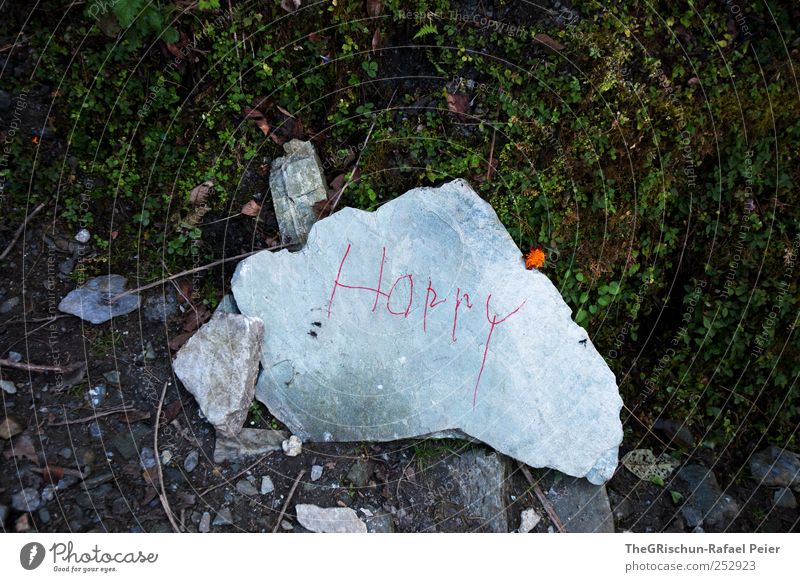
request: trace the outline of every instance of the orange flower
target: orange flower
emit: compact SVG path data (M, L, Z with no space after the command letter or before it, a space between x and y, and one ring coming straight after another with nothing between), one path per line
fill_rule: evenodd
M33 144L38 145L39 143L39 137L35 135L34 135L31 140Z
M525 257L525 265L528 270L535 268L540 269L544 265L545 259L545 254L541 245L536 245L531 247L530 251Z

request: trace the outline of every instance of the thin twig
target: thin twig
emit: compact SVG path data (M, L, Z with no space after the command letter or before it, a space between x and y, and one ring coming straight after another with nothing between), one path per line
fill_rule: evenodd
M230 483L251 470L266 459L274 451L269 451L261 457L255 462L231 477L218 484L206 488L203 492L199 493L199 497L203 497L210 492Z
M163 481L162 469L158 444L159 429L160 417L167 388L170 382L165 382L159 402L156 414L154 428L154 454L156 462L158 482L158 495L164 510L175 532L180 534L181 530L176 522L169 503L164 486Z
M7 359L0 359L0 368L10 368L23 370L31 372L48 373L55 373L68 374L75 371L84 365L83 361L65 367L59 366L39 365L20 362L13 362Z
M533 478L527 466L521 463L518 463L519 466L528 483L532 486L535 494L540 503L542 504L548 516L559 532L560 533L566 533L566 529L551 502L546 497L538 483Z
M351 178L359 166L361 158L377 121L377 113L376 116L372 123L361 149L358 157L352 171L350 172ZM351 182L351 180L347 180L340 191L335 196L331 204L331 213L335 210L346 189ZM390 107L397 92L396 88L385 109L383 110L388 110Z
M116 414L133 412L137 410L129 405L121 405L112 409L97 412L92 415L72 420L67 420L47 423L50 426L60 426L76 424L92 421L98 418Z
M278 517L276 524L273 529L272 533L276 533L278 530L291 500L298 486L300 481L306 472L304 468L298 474L288 494L285 502Z
M10 319L2 322L0 324L4 326L9 324L16 323L38 323L43 322L50 323L56 320L63 318L70 317L74 316L70 314L63 314L61 315L38 318L27 319L23 318Z
M25 229L27 225L49 202L49 200L39 204L24 220L17 230L6 248L0 256L0 260L4 260L8 255Z
M497 131L496 126L494 128L491 145L489 162L486 176L486 180L488 183L491 179L493 156L493 151L494 153L496 135Z
M287 247L288 245L281 244L263 249L256 250L230 257L226 257L205 265L184 271L152 283L130 290L121 293L113 297L111 301L116 301L122 297L144 291L161 285L165 283L184 276L198 272L210 269L226 262L245 258L257 253L264 251L269 251L282 249Z

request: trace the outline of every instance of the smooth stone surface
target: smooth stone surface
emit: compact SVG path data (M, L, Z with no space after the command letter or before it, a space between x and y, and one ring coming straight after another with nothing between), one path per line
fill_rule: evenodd
M174 371L189 392L193 394L206 418L214 425L218 433L224 436L233 437L241 431L254 395L254 387L258 370L260 350L265 327L260 319L221 312L216 314L191 337L180 349L173 363Z
M193 472L196 468L199 462L199 453L197 450L193 450L185 457L183 466L186 472L189 473Z
M325 533L367 533L367 525L359 519L355 511L349 508L336 507L324 508L309 504L298 504L295 508L298 522L304 527L312 532Z
M800 456L793 452L775 446L771 446L753 455L749 462L750 467L753 478L761 485L772 487L790 487L796 491L800 491Z
M796 509L798 505L795 497L790 488L781 488L776 490L773 497L773 502L775 506L785 509Z
M249 457L261 455L271 451L279 451L283 442L288 436L285 431L257 429L243 429L236 437L217 436L213 457L215 464L227 461L234 461Z
M553 284L541 272L525 270L523 256L491 208L461 179L436 188L418 188L370 212L346 208L315 224L302 251L261 252L239 263L231 286L241 313L268 321L256 396L272 413L304 441L390 441L457 429L533 467L551 467L601 484L614 474L622 431L619 415L622 404L613 374L579 326Z
M327 199L327 187L322 166L312 143L294 139L283 145L287 156L275 159L272 163L270 175L270 189L281 236L282 243L300 246L306 241L310 230L317 219L313 209L314 204Z
M688 491L685 504L680 510L688 526L704 525L706 530L723 530L735 519L739 512L739 506L733 498L722 491L712 471L698 464L687 464L678 471L677 477L686 484Z
M583 479L550 473L543 480L543 488L547 497L569 533L614 533L614 522L605 486L594 485Z
M10 395L16 394L17 390L16 386L13 381L2 380L0 383L0 389Z
M127 279L120 275L108 275L91 279L83 285L67 294L60 302L58 308L62 312L74 315L93 324L100 324L110 320L114 317L127 314L138 309L140 304L140 297L136 294L127 295L112 301L113 297L125 291Z
M265 495L274 492L275 488L272 479L268 476L263 476L261 481L260 494Z
M236 483L236 488L237 492L243 495L251 497L258 495L259 491L251 482L245 479L243 479Z

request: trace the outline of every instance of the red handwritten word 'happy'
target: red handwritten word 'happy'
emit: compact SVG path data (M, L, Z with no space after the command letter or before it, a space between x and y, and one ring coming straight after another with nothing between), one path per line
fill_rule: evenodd
M339 288L375 293L372 312L376 311L382 298L385 298L385 308L388 313L394 316L408 317L414 301L414 274L408 273L396 278L387 292L383 290L383 276L386 257L386 247L383 246L376 287L344 284L341 280L342 272L352 245L348 244L341 261L333 285L327 309L327 317L330 318L334 298ZM489 350L490 343L496 328L521 310L528 300L525 300L517 307L501 319L498 314L490 315L490 303L492 294L488 293L485 305L485 312L489 327L484 350L473 393L473 409L476 404L479 385L483 374ZM456 291L454 304L451 337L451 343L457 342L457 330L459 310L474 308L470 295L459 287ZM429 309L433 309L445 303L447 298L440 299L433 286L431 278L428 277L422 321L422 331L427 334L427 318ZM392 299L399 284L407 279L408 299L405 304L397 304L397 297L393 306Z

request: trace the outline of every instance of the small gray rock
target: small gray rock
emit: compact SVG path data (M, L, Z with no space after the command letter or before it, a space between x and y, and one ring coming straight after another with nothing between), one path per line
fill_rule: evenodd
M43 507L41 508L40 508L38 513L39 515L40 521L44 524L50 523L51 517L50 513L47 508Z
M113 370L107 372L103 374L104 379L110 384L116 386L120 386L120 375L117 370Z
M212 525L216 526L220 526L233 525L233 519L231 511L229 508L222 508L217 514L212 523Z
M250 497L256 496L260 492L256 488L251 482L246 479L243 479L236 483L236 490L241 494Z
M59 263L58 269L61 274L65 275L69 275L74 270L75 266L75 259L70 257Z
M296 435L291 435L288 440L283 441L282 446L283 451L285 455L291 457L298 456L302 451L302 442Z
M198 530L201 533L207 533L210 531L211 521L211 517L209 512L204 512L201 518L199 523Z
M265 495L274 492L275 488L273 482L269 476L263 476L261 481L260 494Z
M16 386L13 382L5 380L1 380L0 383L0 389L8 394L12 395L17 393L17 389Z
M73 454L73 450L69 447L63 447L65 448L60 449L58 455L65 459L69 459L72 458Z
M215 463L221 463L226 461L233 462L250 457L262 455L268 452L281 450L282 442L288 437L287 432L268 429L250 429L246 428L234 437L227 437L218 434L215 446L213 458Z
M91 238L90 232L86 229L81 229L75 236L75 240L82 244L85 244L89 242Z
M796 509L798 506L795 496L789 488L780 488L774 492L773 502L776 507L787 509Z
M295 508L298 521L301 525L312 532L327 533L367 533L367 525L359 519L355 511L349 508L336 507L324 508L309 504L298 504Z
M192 450L186 457L184 461L184 468L187 473L193 472L197 466L199 462L199 452L196 450Z
M37 510L41 505L41 497L39 492L37 489L28 487L11 496L11 505L13 509L23 512L32 512Z
M772 487L790 487L796 491L800 490L800 456L793 452L775 446L771 446L753 455L749 463L753 477L761 485Z
M63 312L71 314L97 325L105 322L115 317L129 313L138 309L140 304L140 297L136 294L127 295L120 298L114 298L125 291L127 279L120 275L108 275L91 279L85 284L66 295L59 304L58 309Z
M688 493L687 500L681 510L684 518L689 527L702 524L716 530L724 530L735 519L739 512L739 506L733 498L722 491L712 471L698 464L687 464L678 471L677 477L687 484Z
M206 418L213 424L220 435L234 437L241 431L250 406L253 400L264 328L261 319L220 312L215 314L209 322L204 325L185 343L178 353L173 364L175 372L189 392L193 394Z
M283 145L287 156L273 160L270 175L270 188L282 243L300 246L305 243L311 228L317 219L313 209L314 204L327 199L327 187L321 163L312 143L294 139Z
M315 481L319 480L322 476L323 472L323 467L320 465L312 465L310 473L310 477L311 481Z
M614 522L605 486L597 486L584 479L564 476L551 471L544 480L547 485L546 496L550 500L568 532L591 533L614 533Z
M22 359L22 355L19 353L14 351L10 351L8 354L8 358L7 359L13 363L19 363Z
M520 521L519 533L528 533L534 529L541 521L541 516L533 509L526 509L521 512Z
M0 306L0 314L4 314L8 313L13 309L20 304L20 297L16 296L3 302Z
M164 322L176 312L177 308L177 300L174 292L168 291L163 294L161 293L150 297L145 301L144 308L145 317L150 321L157 322Z
M357 460L350 468L346 476L346 480L358 488L362 488L366 486L372 473L372 470L368 462L361 460Z

